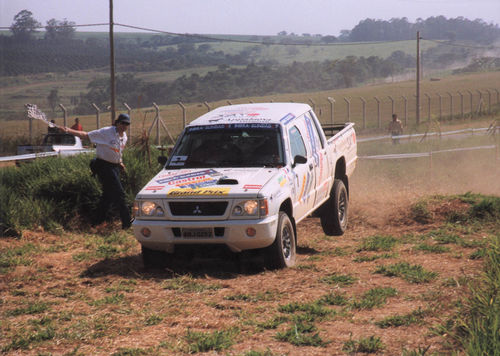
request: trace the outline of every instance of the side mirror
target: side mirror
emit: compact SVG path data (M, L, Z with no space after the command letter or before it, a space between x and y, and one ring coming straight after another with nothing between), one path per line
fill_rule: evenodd
M298 164L303 164L307 163L307 158L301 155L296 155L294 158L293 167L294 167Z
M158 156L157 160L159 164L161 164L163 167L167 163L168 157L164 156Z

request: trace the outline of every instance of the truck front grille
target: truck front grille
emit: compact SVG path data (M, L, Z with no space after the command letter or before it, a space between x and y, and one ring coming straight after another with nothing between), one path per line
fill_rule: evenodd
M177 216L220 216L224 214L226 210L228 203L227 201L217 202L170 202L169 205L172 215Z

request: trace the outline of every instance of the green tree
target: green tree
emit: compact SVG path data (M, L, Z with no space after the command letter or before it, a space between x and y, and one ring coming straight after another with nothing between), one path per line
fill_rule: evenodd
M73 38L75 31L75 23L66 19L64 19L61 21L54 19L50 19L45 27L46 32L45 35L45 39L57 41L58 40L68 40Z
M14 38L18 41L25 42L31 40L36 32L37 28L41 27L41 25L33 16L32 12L28 10L23 10L14 16L14 23L9 27L12 33Z
M48 103L54 113L56 107L60 101L60 98L58 94L58 90L59 89L55 88L51 90L47 98Z

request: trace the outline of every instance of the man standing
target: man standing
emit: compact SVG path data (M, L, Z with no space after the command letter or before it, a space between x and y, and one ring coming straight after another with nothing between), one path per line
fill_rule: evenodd
M399 144L399 138L398 136L402 135L403 131L402 123L401 122L398 118L397 114L392 114L392 120L389 125L387 130L391 133L393 144Z
M89 139L91 143L96 144L96 157L91 164L92 171L97 175L102 185L103 192L99 204L96 218L93 223L97 225L105 221L107 213L112 204L118 206L123 229L128 229L131 225L130 211L126 203L124 190L120 181L120 171L125 172L125 167L123 163L122 156L127 140L126 130L130 124L130 117L126 114L120 114L115 121L114 125L88 132L76 130L71 128L57 126L62 131L79 137L82 139Z
M83 128L79 121L79 117L75 118L75 122L71 127L71 129L79 131L83 131Z

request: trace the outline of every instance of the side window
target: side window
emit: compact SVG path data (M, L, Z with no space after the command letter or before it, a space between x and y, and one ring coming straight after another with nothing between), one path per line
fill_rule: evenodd
M289 129L289 133L290 143L291 148L292 160L296 155L300 155L306 157L307 157L307 153L305 145L302 136L300 132L296 126L293 126L293 127Z
M314 128L316 141L321 145L321 148L324 148L324 144L323 137L320 132L322 131L322 129L319 125L318 120L315 120L313 115L311 111L309 114L309 116L311 121L312 121Z

